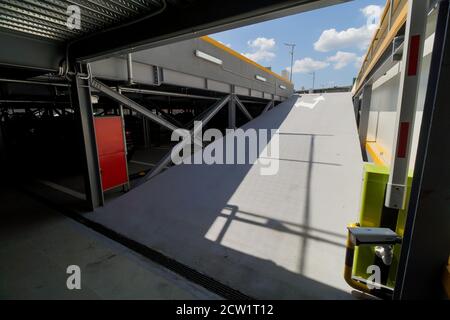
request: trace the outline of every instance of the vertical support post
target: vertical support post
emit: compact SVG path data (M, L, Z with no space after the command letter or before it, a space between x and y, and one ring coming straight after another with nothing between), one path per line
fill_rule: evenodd
M394 294L394 299L436 299L443 298L443 273L450 251L450 172L449 168L450 150L450 145L447 140L450 126L450 109L448 104L450 100L449 84L450 80L450 16L449 1L445 0L440 2L428 85L424 109L410 200Z
M365 146L367 138L369 119L371 103L372 89L372 85L365 85L363 89L361 107L358 120L359 120L359 125L358 130L361 148L363 156L363 161L367 161L366 147Z
M130 189L129 175L128 166L128 151L126 137L126 132L124 114L123 105L119 103L119 114L121 118L122 128L122 132L125 150L125 158L126 174L128 178L128 182L127 183L124 187L124 191L129 191ZM117 87L117 91L120 95L122 93L120 87Z
M150 124L149 120L145 117L143 117L143 128L144 140L144 144L146 149L150 149L151 145L150 134L150 129L149 124Z
M130 52L128 55L127 53L127 64L128 82L129 84L133 84L134 83L133 78L133 65L132 56Z
M231 129L235 129L236 127L236 103L235 99L234 94L232 94L228 104L228 128Z
M0 117L0 165L5 165L6 161L6 148L4 140L3 127L3 120L1 116Z
M354 111L356 124L359 129L360 114L361 100L359 96L355 96L353 100Z
M428 1L418 0L412 0L408 1L409 8L406 24L405 43L403 55L403 62L401 65L401 77L399 91L399 96L397 106L397 116L395 132L394 147L392 151L392 157L389 180L386 191L385 205L390 208L397 209L404 209L406 202L406 185L408 173L411 147L411 143L417 106L418 86L420 77L421 59L422 61L427 16L428 10Z
M85 157L86 162L85 169L85 188L87 203L91 210L104 204L104 202L100 171L96 141L94 122L94 117L91 102L91 92L88 78L84 78L79 75L75 75L71 87L71 93L72 105L78 113L80 119Z

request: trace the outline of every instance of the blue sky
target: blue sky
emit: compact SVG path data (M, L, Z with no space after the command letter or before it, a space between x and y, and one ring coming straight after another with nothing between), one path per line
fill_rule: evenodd
M215 39L227 45L264 66L271 66L273 71L279 73L284 69L290 68L290 58L289 49L283 43L295 43L293 80L296 89L312 87L312 72L316 73L315 88L339 85L349 85L358 72L360 62L375 31L386 0L356 0L350 2L252 25L211 35Z

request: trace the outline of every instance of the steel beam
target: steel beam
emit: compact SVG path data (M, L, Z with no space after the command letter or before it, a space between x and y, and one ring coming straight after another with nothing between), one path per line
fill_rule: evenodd
M98 80L93 78L90 82L91 87L95 88L106 95L110 98L127 107L141 114L156 123L168 129L173 131L179 128L178 127L147 109L139 104L114 90L108 86L104 84ZM122 88L119 89L123 90Z
M143 122L143 128L144 142L145 148L150 149L151 145L151 138L150 133L149 120L145 117L142 118Z
M101 180L100 170L94 125L94 117L91 102L91 92L89 82L90 81L78 75L74 76L73 83L71 86L71 99L72 105L78 114L81 122L81 126L86 164L85 179L85 192L88 206L93 209L99 206L103 205L104 201Z
M183 126L183 124L181 123L170 114L164 111L159 108L157 108L158 112L162 115L163 118L167 119L167 120L180 128L184 127Z
M38 70L44 72L57 72L61 62L64 57L64 47L60 44L51 41L41 40L31 37L19 36L13 33L8 33L0 30L0 41L1 45L0 56L0 66L15 67Z
M404 209L406 204L406 187L411 151L415 117L416 116L418 91L425 38L428 9L428 2L421 0L410 0L408 3L408 14L406 22L406 27L403 56L403 62L401 65L401 74L397 107L397 116L395 128L395 133L390 170L389 181L386 190L385 206L390 208L397 209Z
M1 116L0 119L0 165L4 166L6 163L6 149L4 140L3 127L3 122Z
M411 299L418 300L443 298L442 275L450 253L450 172L449 168L450 150L450 144L447 140L449 135L450 121L450 110L449 106L450 96L449 86L450 80L450 17L449 0L440 2L427 91L424 107L410 200L394 294L394 299Z
M233 95L233 98L236 102L238 107L244 114L249 120L253 120L253 119L252 115L251 115L243 104L240 100L236 95Z
M174 131L180 128L173 124L171 122L156 114L132 100L94 78L90 79L90 86L98 90L117 102L137 112L152 121L172 131ZM202 146L201 141L195 138L194 139L195 143ZM176 132L182 134L181 130ZM119 90L123 90L120 87Z
M228 105L228 128L231 129L235 129L236 127L236 104L235 99L230 99Z
M50 86L65 87L69 87L69 84L66 83L54 82L35 81L27 80L11 79L5 78L0 78L0 82L20 83L23 84L42 85Z
M274 101L272 100L268 102L264 109L262 113L264 113L270 110L274 105Z
M127 184L123 186L125 192L130 190L129 172L128 163L127 158L128 160L128 153L126 137L126 131L124 113L123 105L119 103L119 114L121 119L122 129L122 134L123 140L125 147L125 163L127 179ZM121 94L120 88L117 88L117 92Z
M197 95L179 93L163 91L144 89L131 88L121 87L121 92L135 93L152 95L163 96L175 97L184 98L203 99L206 100L220 100L220 97L212 97Z
M127 55L127 68L128 84L130 84L130 85L134 83L133 65L132 54L130 53L128 54Z
M156 165L151 171L147 173L143 180L146 181L152 178L158 174L171 163L172 159L171 156L173 152L177 153L183 149L186 145L186 141L183 140L172 148ZM215 103L203 117L198 121L201 121L203 126L204 126L232 99L231 95L227 95L219 101ZM199 127L195 126L190 132L190 137L196 138L202 128L203 127Z

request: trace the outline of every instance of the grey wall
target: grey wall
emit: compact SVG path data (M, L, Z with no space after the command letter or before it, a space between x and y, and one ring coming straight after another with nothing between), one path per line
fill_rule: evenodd
M163 71L163 83L195 88L206 89L221 92L231 92L233 85L235 88L235 92L240 95L251 96L277 100L289 97L293 92L293 87L288 81L284 81L265 71L201 39L197 38L139 52L133 54L133 69L135 82L153 85L153 66L161 67ZM93 74L97 77L115 80L127 80L126 57L117 57L92 63ZM218 65L195 56L195 50L199 50L222 60L224 64ZM256 75L262 76L268 80L263 82L256 79ZM280 85L286 86L285 90L281 89Z

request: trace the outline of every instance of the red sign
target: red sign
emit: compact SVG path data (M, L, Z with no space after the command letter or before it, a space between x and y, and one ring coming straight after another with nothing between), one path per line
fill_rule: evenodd
M95 117L95 125L96 139L99 157L102 183L102 187L104 191L123 185L128 183L127 165L126 158L126 148L123 131L122 120L120 116L110 116L106 117Z
M413 35L410 40L409 62L408 65L408 76L415 76L417 75L419 59L420 43L420 35Z
M409 130L409 123L407 122L403 122L400 124L399 133L398 144L397 153L397 157L401 158L405 158L406 156L408 140Z

